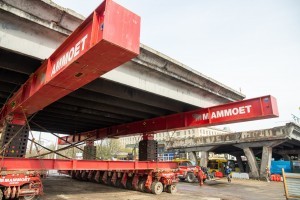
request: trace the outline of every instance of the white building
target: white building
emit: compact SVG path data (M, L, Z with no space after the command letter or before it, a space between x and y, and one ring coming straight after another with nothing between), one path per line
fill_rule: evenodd
M230 133L231 132L227 129L219 129L217 128L208 127L204 128L196 128L184 130L180 130L165 132L158 133L154 135L154 139L158 141L158 156L159 160L163 160L167 161L169 160L173 160L175 155L175 152L165 152L165 146L164 142L167 141L189 138L194 138L208 136L214 135L218 135ZM123 148L138 148L139 143L142 139L142 134L140 135L130 136L119 138L119 140ZM188 154L186 152L186 158L189 158ZM210 156L213 156L213 153L210 153Z
M221 129L209 127L205 127L207 128L196 128L184 130L179 130L166 132L158 133L154 135L154 139L158 141L167 141L172 139L189 138L193 137L195 138L199 137L215 135L219 135L229 133L231 132L226 129L223 130ZM142 135L136 135L134 136L130 136L119 138L119 140L123 148L127 146L131 146L136 145L138 148L138 144L141 139L142 139Z

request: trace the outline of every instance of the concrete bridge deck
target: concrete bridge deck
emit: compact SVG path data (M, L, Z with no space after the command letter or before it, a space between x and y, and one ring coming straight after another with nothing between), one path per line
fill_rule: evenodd
M300 126L294 123L288 123L284 126L275 127L270 129L257 130L219 135L208 136L199 138L190 138L166 141L166 148L171 149L176 149L187 152L193 152L195 156L197 152L201 152L201 165L206 167L208 158L208 152L221 153L226 153L237 157L237 160L240 166L242 166L241 156L246 156L247 158L251 173L253 177L265 176L265 168L270 165L272 157L277 159L281 158L288 159L290 155L300 155ZM256 158L257 157L261 158L260 171Z

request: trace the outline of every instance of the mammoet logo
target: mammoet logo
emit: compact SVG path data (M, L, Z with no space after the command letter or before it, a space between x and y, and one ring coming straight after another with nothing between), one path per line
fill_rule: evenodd
M30 178L29 178L23 177L25 178L0 178L0 183L11 183L15 184L19 182L29 182L30 180Z
M238 115L247 114L251 112L252 105L248 105L246 106L237 107L235 108L225 109L217 111L211 112L210 119L212 119L226 117ZM208 120L209 118L209 113L206 113L202 114L194 114L192 115L195 120L195 121Z
M88 36L88 34L86 34L82 39L77 42L75 46L74 46L56 61L56 62L53 66L51 74L51 78L54 75L66 65L74 58L79 55L79 53L85 49L85 42Z

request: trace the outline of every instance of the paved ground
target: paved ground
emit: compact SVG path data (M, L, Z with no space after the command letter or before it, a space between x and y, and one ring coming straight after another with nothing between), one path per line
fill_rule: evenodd
M121 200L145 200L149 199L166 200L172 198L172 200L179 200L183 199L200 200L252 200L280 199L285 200L284 191L282 182L266 182L251 180L235 180L231 183L227 183L225 179L219 179L221 180L207 182L203 187L198 186L198 183L191 184L182 182L178 184L178 192L173 195L165 192L159 195L155 195L147 193L144 193L111 187L99 184L74 180L68 177L60 176L54 176L43 179L45 195L40 198L42 200L65 200L69 199L74 200L91 200L95 199L104 200L112 200L116 199Z

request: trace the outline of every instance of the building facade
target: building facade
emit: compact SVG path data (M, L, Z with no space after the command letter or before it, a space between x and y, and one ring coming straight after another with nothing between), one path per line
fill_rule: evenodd
M230 132L227 128L221 129L211 127L207 127L205 128L195 128L183 130L180 130L165 132L158 133L154 135L154 139L158 141L158 156L159 160L172 160L179 155L180 152L170 151L168 151L165 147L165 142L167 141L178 140L188 138L194 138L206 136L219 135L231 133ZM142 135L137 135L133 136L130 136L119 138L119 141L122 146L122 148L138 148L139 142L142 138ZM188 159L188 154L187 157Z

